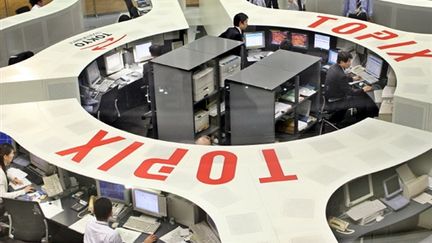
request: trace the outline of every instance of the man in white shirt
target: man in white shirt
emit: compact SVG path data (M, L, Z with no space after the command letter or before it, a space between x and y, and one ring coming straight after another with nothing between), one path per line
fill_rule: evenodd
M43 0L29 0L30 3L32 7L31 10L37 9L42 7L43 5Z
M110 228L108 224L108 220L112 215L112 204L110 200L102 197L96 200L94 204L94 212L97 219L88 223L87 223L84 235L84 243L122 243L122 240L118 232ZM143 243L154 243L158 238L154 235L150 235L145 239Z

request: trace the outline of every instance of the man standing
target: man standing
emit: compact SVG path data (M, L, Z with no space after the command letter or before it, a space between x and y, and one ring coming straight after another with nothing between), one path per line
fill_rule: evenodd
M331 66L327 72L325 83L325 93L326 103L329 110L335 111L339 119L335 119L339 121L343 119L346 112L349 108L356 108L357 111L356 116L356 120L359 121L367 117L374 117L378 115L378 108L366 92L373 91L372 86L366 85L361 88L354 88L348 84L354 80L360 80L360 77L351 77L345 73L345 70L351 66L352 54L342 51L338 54L337 63Z
M226 31L219 35L219 37L244 42L244 38L243 34L246 29L248 26L248 16L243 13L239 13L234 16L233 23L234 27L229 27ZM244 50L244 44L238 47L237 47L230 52L230 54L240 56L242 60L242 66L244 66L244 59L245 61L244 55L245 57Z
M373 0L345 0L344 2L343 15L344 16L361 20L367 21L372 17L373 11Z
M270 8L279 9L278 2L278 0L267 0L267 7Z

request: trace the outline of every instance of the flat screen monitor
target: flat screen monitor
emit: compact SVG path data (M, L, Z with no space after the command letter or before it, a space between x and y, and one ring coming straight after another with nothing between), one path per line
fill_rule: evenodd
M369 53L367 57L366 68L366 72L367 72L376 78L380 78L381 73L383 65L383 60L380 58L374 55L370 54Z
M351 181L344 185L345 203L345 207L350 207L362 202L373 196L373 190L372 179L371 175L367 175L356 179Z
M157 217L167 217L167 210L166 197L158 193L142 190L137 189L133 189L132 192L133 206L134 210L149 215Z
M338 51L336 50L329 50L328 57L328 64L332 65L337 63Z
M135 63L145 61L151 59L151 54L149 50L149 48L152 44L152 42L148 42L140 44L136 45L133 49L134 59Z
M104 55L104 61L106 72L107 76L108 75L121 70L124 66L123 60L123 56L120 51Z
M97 188L98 197L104 197L108 198L112 201L114 202L118 202L126 204L130 204L130 190L125 188L125 186L123 185L99 180L96 184Z
M12 141L13 141L11 137L4 133L0 132L0 144L6 143L13 144Z
M96 61L94 61L86 68L85 73L85 79L87 80L87 84L88 86L92 86L101 79L101 76L99 68Z
M265 36L263 31L260 31L256 32L246 32L245 35L245 45L247 49L255 49L264 48L265 46Z
M308 49L308 36L307 34L299 33L291 33L291 43L293 47L298 48L304 49Z
M288 31L274 30L270 30L271 34L271 44L276 45L280 45L282 41L288 38Z
M330 36L323 35L319 34L315 34L314 37L314 48L322 49L325 50L329 50L330 48Z
M401 193L402 191L402 189L398 175L397 174L388 178L383 181L383 185L386 199L389 199Z

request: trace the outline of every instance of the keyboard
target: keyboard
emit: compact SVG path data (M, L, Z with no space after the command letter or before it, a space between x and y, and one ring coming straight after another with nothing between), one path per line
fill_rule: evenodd
M383 202L395 211L399 210L408 205L410 201L410 200L406 198L400 194L390 199L382 199Z
M377 200L369 201L365 201L349 209L346 213L349 217L355 221L360 220L362 220L371 216L378 214L383 211L386 207L381 201L376 199Z
M366 72L364 68L360 65L357 65L351 69L351 72L359 76L363 79L369 84L373 84L379 81L378 80L376 77L375 77Z
M27 177L25 177L33 183L37 185L42 185L43 183L43 178L42 180L43 175L34 168L30 166L26 166L28 167L24 167L23 170L26 174L27 172Z
M130 216L126 222L122 227L133 230L141 232L148 234L152 234L155 233L160 226L160 223L158 222L150 222L145 219L138 217L134 216Z
M109 87L115 82L114 80L106 79L100 84L100 85L95 87L95 89L99 92L106 93L104 92L108 91Z

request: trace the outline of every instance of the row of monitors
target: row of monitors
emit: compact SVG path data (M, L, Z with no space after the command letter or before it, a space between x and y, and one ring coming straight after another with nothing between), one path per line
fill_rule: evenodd
M282 41L286 39L289 40L293 48L303 49L305 50L309 49L309 34L305 33L297 32L292 32L285 30L270 30L270 36L269 43L272 45L280 45ZM253 32L245 32L245 44L247 49L256 49L265 48L266 44L265 31L257 31ZM330 36L314 33L313 40L313 48L317 49L326 50L330 50L332 38Z
M344 187L345 203L345 207L351 207L368 199L374 196L374 192L373 188L372 177L371 175L367 175L356 179L347 183ZM397 174L383 180L382 183L384 188L385 198L390 199L398 195L403 191L401 183L399 178Z
M124 62L122 52L121 50L115 52L111 52L103 56L103 63L105 70L106 76L111 74L119 71L124 68ZM146 42L144 43L138 44L133 47L134 62L139 63L151 59L151 54L149 49L153 42ZM101 79L101 75L100 70L96 61L94 61L86 68L85 73L85 78L87 85L91 86L97 82Z
M130 204L130 194L132 190L132 202L134 210L145 214L157 217L167 217L167 208L166 197L160 194L155 192L136 189L127 189L124 185L116 184L104 181L97 181L97 187L98 197L105 197L109 199L114 202L118 202L126 204Z

